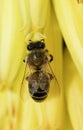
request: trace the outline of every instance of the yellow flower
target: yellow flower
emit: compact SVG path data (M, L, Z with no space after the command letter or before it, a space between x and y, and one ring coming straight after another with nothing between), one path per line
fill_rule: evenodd
M73 130L82 130L83 128L82 121L83 123L83 115L82 117L83 109L83 86L83 57L82 59L83 51L83 16L82 18L83 10L83 6L82 1L78 0L80 1L74 0L76 1L68 0L62 0L56 1L58 0L53 0L54 7L56 14L60 27L61 30L64 37L64 39L68 49L65 49L64 52L64 72L63 70L64 76L63 82L64 86L65 94L66 105L69 115ZM70 56L69 54L70 52ZM72 56L72 60L71 58Z
M65 91L65 97L67 104L68 111L70 118L70 120L72 124L74 130L82 130L83 128L82 121L83 123L83 115L82 117L83 109L83 81L80 76L77 70L75 65L72 60L67 49L65 49L64 54L64 83L65 89L64 87Z
M75 1L70 0L66 1L67 0L62 0L56 1L58 0L53 0L54 6L56 13L59 23L60 27L66 42L66 44L72 56L74 62L77 67L77 68L79 72L83 79L83 72L82 74L83 66L83 59L81 57L83 54L83 16L82 18L83 10L83 4L77 4L79 3L75 0Z
M23 0L18 1L16 0L13 1L9 0L0 1L0 14L1 18L0 23L0 102L1 106L0 111L0 129L5 130L73 130L73 129L77 130L82 129L82 117L79 111L80 109L82 113L82 107L81 108L76 104L78 108L76 110L77 118L80 119L78 125L75 116L74 107L76 98L80 106L82 106L82 99L80 95L80 87L82 91L81 85L82 81L78 73L68 55L68 53L64 52L64 72L63 69L63 57L62 36L60 30L61 29L63 35L74 62L82 78L83 75L82 71L83 69L83 61L81 57L83 52L82 53L83 42L82 15L82 5L77 3L77 1L55 0L49 1L51 0ZM44 102L38 103L32 100L32 99L27 91L28 98L26 102L21 99L20 95L21 83L23 76L25 65L22 61L26 54L26 45L28 44L28 40L38 40L42 39L43 37L45 40L46 47L53 56L55 58L51 64L52 67L59 84L60 92L59 96L57 96L56 88L56 84L51 83L50 87L50 91L48 97ZM74 70L71 77L71 68L74 68ZM73 101L72 98L73 93L74 94ZM65 68L70 65L70 68ZM63 73L64 75L64 81L63 80ZM28 84L24 87L28 87ZM57 21L58 18L58 23ZM59 21L59 26L58 24ZM59 27L60 24L60 29ZM81 34L80 32L81 29Z

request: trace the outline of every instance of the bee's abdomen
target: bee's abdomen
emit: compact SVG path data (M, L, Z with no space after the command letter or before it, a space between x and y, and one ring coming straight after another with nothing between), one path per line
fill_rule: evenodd
M40 92L42 93L37 92L35 93L34 93L32 97L35 101L40 102L44 100L47 96L47 93L45 92Z

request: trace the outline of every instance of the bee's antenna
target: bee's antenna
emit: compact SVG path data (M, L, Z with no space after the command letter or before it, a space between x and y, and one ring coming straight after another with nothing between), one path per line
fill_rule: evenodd
M29 42L33 41L31 40L30 38Z
M41 39L41 42L44 42L45 40L46 39Z

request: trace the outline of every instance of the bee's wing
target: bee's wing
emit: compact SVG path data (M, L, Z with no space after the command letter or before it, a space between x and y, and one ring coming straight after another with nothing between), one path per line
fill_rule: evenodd
M29 69L27 69L28 67L27 68L27 63L26 63L23 77L21 84L20 93L21 99L25 101L26 100L29 98L28 85L27 79L26 79L29 74Z
M60 85L56 76L53 71L51 66L49 62L48 61L47 67L48 68L46 68L51 80L50 87L51 93L52 91L52 96L55 95L55 96L59 96L60 94Z

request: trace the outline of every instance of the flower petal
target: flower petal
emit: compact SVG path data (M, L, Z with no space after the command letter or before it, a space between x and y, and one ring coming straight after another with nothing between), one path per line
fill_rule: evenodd
M0 1L0 7L1 5L0 11L0 15L2 16L0 20L0 29L1 27L0 32L0 37L1 35L0 40L0 80L1 82L5 82L5 86L8 86L8 81L10 85L14 80L15 76L16 77L20 64L21 59L22 61L22 56L24 52L23 48L24 48L25 45L23 44L24 40L24 37L23 32L20 32L19 29L22 24L21 14L20 12L19 3L15 0L16 1L6 0L2 1L4 2ZM3 85L2 86L3 88Z
M83 81L80 76L70 56L67 50L65 50L64 57L64 81L65 89L64 87L65 93L65 97L67 105L68 111L70 118L70 120L72 124L74 130L83 130L83 123L82 125L83 119Z
M82 74L83 68L83 61L82 57L83 53L83 16L82 18L83 10L82 5L80 5L75 1L69 0L65 1L67 0L62 0L56 1L58 0L53 0L54 8L56 12L56 13L60 26L62 32L68 48L71 54L75 64L77 66L78 70L82 77L83 79L83 72Z

